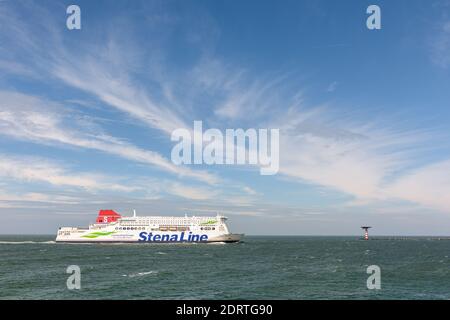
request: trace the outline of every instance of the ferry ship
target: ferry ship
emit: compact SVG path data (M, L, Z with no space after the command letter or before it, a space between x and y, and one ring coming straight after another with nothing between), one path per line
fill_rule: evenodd
M104 242L111 243L131 242L144 243L198 243L223 242L228 243L241 241L244 235L230 233L226 223L227 217L220 215L209 217L186 216L182 217L170 216L137 216L135 210L133 216L123 216L113 210L100 210L95 223L90 224L88 228L68 227L60 227L57 233L56 242L69 242L73 243L88 242L100 243Z

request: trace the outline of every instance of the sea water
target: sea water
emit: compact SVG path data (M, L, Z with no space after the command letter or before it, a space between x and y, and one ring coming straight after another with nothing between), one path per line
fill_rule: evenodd
M244 243L228 244L159 244L147 243L125 244L66 244L54 242L54 236L0 236L0 299L450 299L450 240L428 237L393 239L381 238L365 241L355 237L304 237L246 236ZM69 265L78 265L81 273L80 289L69 290L66 283L70 275L66 271ZM367 273L368 267L375 265L380 268L381 289L368 289L367 280L371 275Z

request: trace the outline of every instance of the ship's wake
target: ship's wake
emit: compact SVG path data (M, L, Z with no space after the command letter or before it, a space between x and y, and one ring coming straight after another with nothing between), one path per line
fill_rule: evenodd
M0 241L0 244L56 244L56 242L54 241Z

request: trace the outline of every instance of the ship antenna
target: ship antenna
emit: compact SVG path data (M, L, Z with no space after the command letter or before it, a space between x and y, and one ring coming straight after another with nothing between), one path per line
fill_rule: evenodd
M137 210L133 209L133 217L136 217L136 211Z

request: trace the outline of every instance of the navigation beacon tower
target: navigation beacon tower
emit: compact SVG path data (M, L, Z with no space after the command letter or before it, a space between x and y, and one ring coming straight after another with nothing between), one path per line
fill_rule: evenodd
M369 240L368 228L369 229L371 228L371 226L363 226L361 227L364 231L364 240Z

